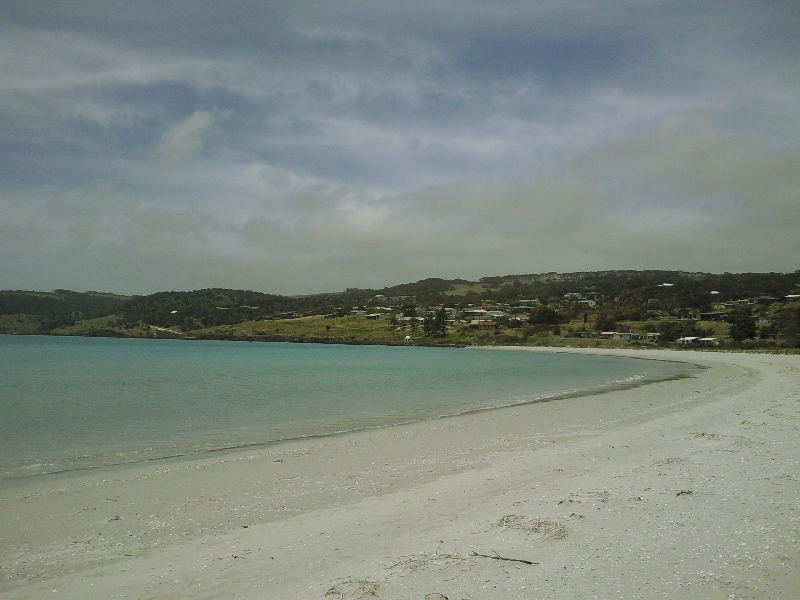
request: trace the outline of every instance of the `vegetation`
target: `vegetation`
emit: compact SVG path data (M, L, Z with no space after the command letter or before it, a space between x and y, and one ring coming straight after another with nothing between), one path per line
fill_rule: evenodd
M786 296L800 294L800 272L780 273L709 274L668 271L609 271L588 273L519 275L484 278L478 281L428 279L381 289L348 289L343 292L302 296L283 296L243 290L211 289L128 297L105 293L56 290L52 292L0 291L0 333L307 341L350 343L408 343L443 344L503 344L601 346L624 345L667 345L707 338L706 343L723 347L788 349L800 346L800 302L789 302ZM649 340L600 339L616 331L651 335Z

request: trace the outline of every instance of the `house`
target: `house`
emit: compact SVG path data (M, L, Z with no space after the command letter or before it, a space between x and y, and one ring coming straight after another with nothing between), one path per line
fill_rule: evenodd
M587 299L583 299L578 301L578 304L581 305L590 307L594 307L597 303L593 300Z
M582 332L578 332L578 336L585 339L588 338L592 338L597 336L596 332L580 331Z
M704 338L700 338L697 340L700 344L707 345L713 345L718 346L719 342L718 338L712 337L702 337Z
M370 313L372 314L367 314L363 315L366 320L377 320L383 317L383 313Z
M611 339L618 333L616 332L606 331L608 332L601 332L600 334L600 338L603 339Z
M291 319L296 318L301 315L295 311L286 311L288 312L283 312L272 316L271 319L274 320Z
M747 299L749 304L769 304L778 300L777 298L770 296L760 296L756 297Z
M697 336L689 336L685 337L682 337L677 340L678 343L685 345L690 345L697 344L700 339L702 339Z
M540 305L540 301L537 299L522 299L524 300L519 300L519 302L521 306L533 307Z
M516 313L529 313L532 311L532 307L528 306L515 306L511 308L511 312Z
M784 301L789 302L800 301L800 294L791 294L784 296Z
M700 321L720 321L724 320L728 317L728 313L724 312L702 312L698 315Z
M652 332L650 333L646 333L646 338L648 341L657 342L659 341L661 333L656 332Z
M641 340L644 336L641 334L629 332L625 333L626 332L618 332L613 335L611 339L622 341L630 341Z
M772 317L763 315L762 316L758 316L756 319L756 323L761 325L770 324L774 321L773 320Z

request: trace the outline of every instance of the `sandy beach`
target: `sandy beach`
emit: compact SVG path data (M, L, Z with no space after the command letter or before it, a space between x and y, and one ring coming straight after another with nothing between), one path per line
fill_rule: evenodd
M538 598L800 598L800 450L800 356L657 351L595 351L600 353L689 362L708 367L695 377L639 387L381 429L210 454L200 457L37 478L0 487L0 598L363 598L436 600Z

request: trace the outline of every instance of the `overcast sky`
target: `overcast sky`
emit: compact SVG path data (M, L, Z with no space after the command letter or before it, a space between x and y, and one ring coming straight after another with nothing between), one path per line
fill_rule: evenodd
M612 0L440 1L226 1L6 0L0 4L0 289L67 289L141 293L229 286L274 293L307 293L389 285L428 277L469 278L500 274L609 269L669 269L721 271L793 271L800 268L800 10L795 2Z

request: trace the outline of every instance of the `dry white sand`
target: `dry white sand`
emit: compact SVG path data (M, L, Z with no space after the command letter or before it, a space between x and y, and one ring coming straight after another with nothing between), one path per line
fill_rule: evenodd
M615 598L800 598L800 495L798 429L800 422L800 356L678 352L617 352L610 353L688 361L711 367L697 377L597 395L498 410L392 428L211 455L200 459L156 463L57 477L46 477L0 490L0 598L370 598L400 599Z

